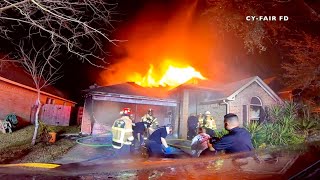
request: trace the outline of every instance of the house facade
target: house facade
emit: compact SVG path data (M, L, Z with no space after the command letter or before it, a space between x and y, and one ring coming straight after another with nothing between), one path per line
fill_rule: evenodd
M210 111L216 122L218 130L224 128L223 116L228 113L233 113L238 115L242 126L244 126L252 122L262 122L266 120L267 112L268 107L282 102L281 98L257 76L256 76L235 82L229 83L222 85L210 87L204 87L193 85L187 85L179 87L178 96L177 96L180 100L181 118L180 137L187 137L187 121L190 115L198 115L206 111Z
M19 123L23 124L27 124L32 123L32 118L34 110L34 106L37 98L37 91L35 88L16 82L0 76L0 118L3 119L9 114L12 113L16 114L19 119ZM41 104L52 104L57 105L74 107L76 103L67 99L42 91L41 90L40 97Z
M106 131L111 128L113 121L117 118L122 107L130 107L135 114L135 119L138 120L144 115L149 107L155 109L155 115L159 120L161 125L169 124L173 125L175 134L182 138L187 138L187 122L190 115L198 115L206 111L210 111L216 121L218 130L224 128L223 117L226 113L234 113L238 115L242 125L246 125L251 122L256 121L263 122L266 118L266 110L268 107L282 102L278 95L271 90L259 77L256 76L235 82L212 86L205 86L188 84L180 86L168 92L167 96L158 99L154 94L148 93L147 89L128 83L117 85L104 87L87 91L86 104L85 102L81 131L90 134L97 129L104 129L98 132ZM137 89L132 88L133 85ZM104 126L104 128L99 127Z
M134 121L139 121L143 115L147 113L148 109L153 109L155 115L158 119L160 125L164 125L171 124L175 126L175 122L177 114L178 103L176 100L159 96L158 89L143 88L133 83L124 83L110 86L94 88L95 89L86 90L86 95L82 117L81 132L85 134L96 134L103 133L110 130L114 121L120 117L120 111L124 108L131 108L134 114ZM153 94L153 96L148 96L148 94Z

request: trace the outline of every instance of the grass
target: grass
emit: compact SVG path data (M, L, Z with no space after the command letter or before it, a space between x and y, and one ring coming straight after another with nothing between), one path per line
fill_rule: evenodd
M12 147L16 147L21 145L25 145L27 142L30 143L31 143L32 135L33 137L34 126L28 126L24 128L13 132L14 133L8 134L8 133L6 134L0 133L0 154L2 150L9 149Z
M74 140L66 139L61 139L59 140L53 144L47 145L43 143L39 143L32 147L31 148L30 152L23 157L15 160L14 162L17 163L23 163L30 162L37 163L35 162L48 163L52 162L51 163L61 157L69 151L76 143Z
M21 162L51 162L60 157L64 154L72 147L77 143L73 140L67 139L59 139L53 144L48 144L41 142L39 142L34 146L31 145L31 141L34 129L34 126L28 126L13 132L13 133L9 134L0 134L0 163ZM79 127L75 126L50 126L50 129L54 129L57 134L68 133L79 133Z

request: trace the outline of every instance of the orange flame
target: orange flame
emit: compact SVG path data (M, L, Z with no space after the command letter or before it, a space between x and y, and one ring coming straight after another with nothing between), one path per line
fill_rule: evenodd
M154 67L151 63L149 69L147 73L143 76L141 74L137 73L130 78L129 77L129 81L134 82L139 85L145 87L157 87L161 86L164 87L168 87L171 89L187 82L191 80L192 79L202 79L202 80L206 79L201 73L197 71L191 66L187 65L181 66L173 65L170 61L166 61L162 66L160 69L160 73L154 70Z

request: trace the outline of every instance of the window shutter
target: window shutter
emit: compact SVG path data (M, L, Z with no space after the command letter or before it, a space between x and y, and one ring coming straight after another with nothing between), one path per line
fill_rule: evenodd
M266 122L266 113L264 108L262 107L261 106L260 115L260 123L264 122L265 120Z
M248 105L243 105L243 124L245 127L248 123Z

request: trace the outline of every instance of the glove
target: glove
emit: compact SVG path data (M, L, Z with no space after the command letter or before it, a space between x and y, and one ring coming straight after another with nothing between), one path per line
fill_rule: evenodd
M133 135L132 137L131 135L128 139L128 141L133 141L134 139Z
M172 149L169 147L168 147L164 149L164 151L167 155L168 154L172 153Z

